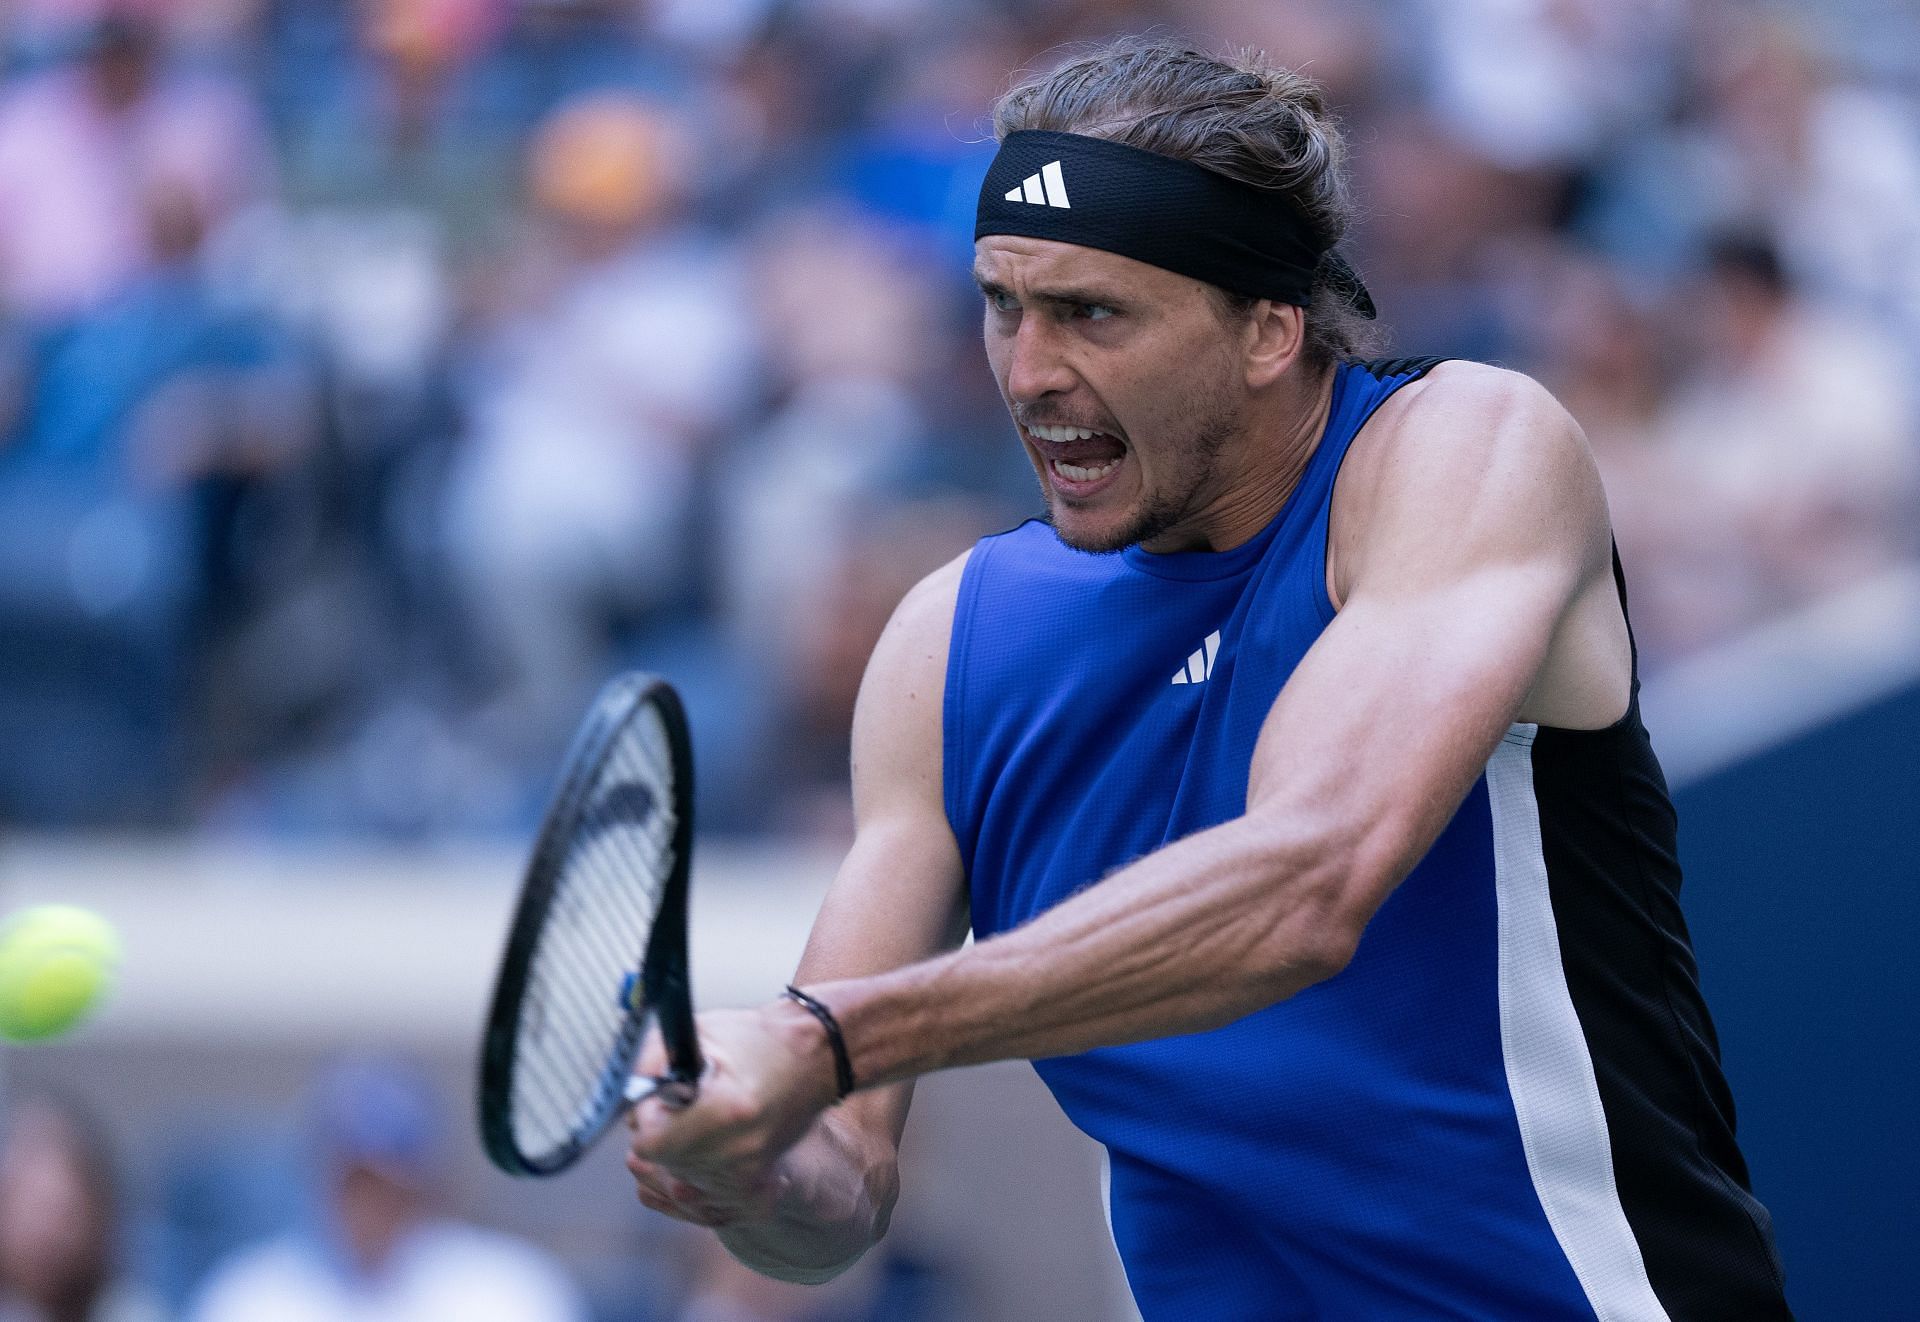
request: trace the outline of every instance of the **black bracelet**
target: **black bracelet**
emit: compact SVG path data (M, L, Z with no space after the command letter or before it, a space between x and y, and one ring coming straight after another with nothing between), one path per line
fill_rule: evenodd
M819 1022L825 1031L833 1055L838 1099L843 1099L856 1089L850 1058L840 1026L832 1013L823 1003L792 985L787 985L784 995L810 1012Z

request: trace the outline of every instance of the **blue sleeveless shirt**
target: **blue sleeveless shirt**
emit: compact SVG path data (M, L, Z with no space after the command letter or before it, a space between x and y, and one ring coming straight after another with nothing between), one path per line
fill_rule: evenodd
M1034 1062L1068 1116L1108 1150L1110 1225L1146 1319L1785 1317L1763 1212L1747 1193L1710 1038L1677 908L1647 892L1678 894L1665 793L1634 703L1619 726L1591 733L1516 726L1438 840L1372 919L1349 966L1335 977L1220 1029ZM1221 553L1075 552L1038 520L979 543L965 569L953 625L944 710L945 807L966 867L976 937L1008 931L1159 846L1243 814L1254 741L1284 682L1335 614L1325 588L1330 496L1348 445L1380 404L1433 362L1404 360L1338 367L1326 429L1285 507L1248 543ZM1590 937L1650 951L1649 974L1615 978L1613 952L1562 947ZM1724 1291L1723 1245L1697 1249L1705 1225L1736 1241L1738 1294ZM1679 1042L1651 1088L1641 1063L1648 1037ZM1581 779L1553 769L1598 766L1607 801L1597 810ZM1675 1303L1705 1292L1748 1311L1694 1312ZM1665 852L1665 872L1618 856ZM1548 789L1573 808L1542 807ZM1567 834L1600 844L1565 848Z

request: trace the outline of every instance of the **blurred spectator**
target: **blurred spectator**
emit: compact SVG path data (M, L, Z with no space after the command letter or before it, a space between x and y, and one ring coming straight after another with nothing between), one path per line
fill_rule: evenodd
M1671 277L1699 261L1714 235L1735 231L1762 236L1777 247L1789 272L1817 299L1843 299L1900 327L1910 355L1920 348L1920 122L1911 96L1848 74L1834 61L1843 29L1815 22L1816 12L1695 0L1684 48L1693 78L1678 101L1686 110L1670 123L1648 122L1637 132L1619 135L1594 162L1580 225L1617 258ZM1863 23L1857 36L1862 47L1880 40L1877 23Z
M774 401L762 425L729 450L721 552L725 638L751 668L752 688L772 702L755 754L764 784L781 788L770 813L763 794L760 827L843 832L847 727L865 656L903 592L996 523L1011 524L1037 503L984 367L972 361L972 294L961 321L952 291L912 235L843 208L779 216L757 236L753 281ZM936 415L944 373L972 371L986 386L985 410Z
M1424 73L1431 83L1433 117L1501 168L1565 167L1593 154L1619 131L1659 116L1672 101L1679 80L1674 39L1686 14L1684 0L1422 0Z
M456 225L466 220L484 223L502 198L509 171L511 123L493 122L479 96L474 72L501 36L507 7L492 0L369 0L352 6L290 6L278 13L270 104L284 144L289 199L301 207L353 205L426 208Z
M150 1298L122 1278L117 1265L119 1199L113 1167L91 1119L69 1106L40 1094L11 1100L0 1137L0 1322L160 1322L160 1310Z
M204 245L245 203L271 187L272 165L256 113L234 80L171 63L152 12L114 3L83 29L79 60L31 74L0 91L0 317L7 318L4 415L0 417L0 715L0 735L13 747L53 740L62 755L0 772L0 812L46 822L160 822L175 815L183 782L178 731L211 531L199 507L201 479L277 467L303 431L301 391L257 373L268 358L257 328L211 297L200 271Z
M125 281L97 306L78 316L45 358L34 403L15 442L21 458L64 466L76 477L95 476L105 484L164 490L216 473L255 474L280 468L298 454L312 427L303 409L303 381L288 373L287 350L254 316L222 302L202 278L198 264L211 219L193 191L158 183L140 202L151 265Z
M743 1266L726 1252L716 1237L704 1233L694 1239L686 1297L672 1317L673 1322L956 1322L981 1316L952 1272L935 1262L921 1260L896 1236L872 1251L845 1274L824 1285L803 1286L769 1279Z
M1270 51L1290 65L1306 70L1325 89L1331 105L1345 108L1371 105L1381 93L1380 79L1388 73L1395 51L1395 20L1402 5L1392 0L1185 0L1181 7L1187 29L1208 39Z
M1679 651L1859 581L1914 554L1913 512L1920 465L1910 373L1892 341L1869 324L1836 316L1797 297L1772 246L1743 238L1716 243L1706 270L1684 299L1687 321L1700 341L1693 368L1680 379L1653 426L1687 492L1687 515L1676 509L1671 527L1713 560L1718 572L1669 577L1688 597L1671 615L1667 644Z
M1708 5L1707 14L1721 14L1700 51L1708 98L1706 171L1694 181L1724 208L1720 227L1759 234L1777 246L1790 274L1816 298L1846 297L1881 315L1899 314L1910 335L1920 333L1920 119L1911 100L1869 83L1838 77L1809 17L1758 12L1727 15L1724 5Z
M89 33L79 63L29 76L0 94L0 306L33 325L50 326L97 305L127 280L148 267L154 256L148 220L156 194L180 199L206 229L215 227L247 200L270 188L272 167L256 110L232 82L202 73L186 74L168 67L152 17L129 7L105 18Z
M700 482L712 445L751 397L755 374L747 297L731 254L686 219L690 146L668 112L627 96L603 95L570 104L544 124L529 149L529 191L541 228L540 243L523 255L522 295L484 349L470 377L472 430L451 480L447 532L473 614L502 670L496 709L498 728L512 746L545 750L607 668L612 640L620 629L644 627L697 602L702 577L696 540Z
M410 1065L357 1059L337 1066L321 1077L308 1116L323 1180L323 1200L314 1229L242 1250L215 1269L187 1314L193 1322L551 1322L585 1322L585 1308L575 1288L545 1254L516 1239L464 1225L435 1211L435 1189L442 1173L437 1101Z
M22 397L11 443L0 449L0 638L0 669L26 710L0 710L0 730L28 731L49 703L90 708L99 734L92 740L67 738L73 779L46 778L0 797L64 819L84 820L104 809L123 820L170 817L180 802L179 746L166 728L189 700L185 674L196 646L234 580L235 526L250 496L302 458L314 431L306 375L287 344L255 315L222 299L202 276L203 251L216 217L209 195L177 178L157 177L127 202L138 230L144 264L43 339L34 387ZM85 658L42 673L34 659L68 647ZM134 676L102 682L101 662L112 675L116 657Z
M805 597L847 553L872 506L959 485L970 454L984 447L951 436L963 419L933 419L927 406L934 375L951 361L942 350L956 327L942 313L944 293L907 246L855 212L833 210L782 217L759 237L753 282L776 401L762 428L743 445L728 484L727 603L737 642L752 637L780 656L813 611ZM997 427L987 462L1017 460L1009 432Z
M688 1300L675 1317L675 1322L814 1322L824 1316L850 1318L870 1316L876 1263L867 1263L824 1287L800 1286L772 1280L741 1266L722 1248L716 1237L710 1235L699 1238Z
M1370 150L1355 164L1358 189L1375 210L1355 241L1366 276L1380 290L1394 343L1405 352L1419 351L1496 361L1509 361L1526 337L1513 323L1508 303L1524 257L1544 241L1543 231L1552 214L1559 178L1550 171L1506 169L1428 115L1400 111L1380 118Z
M1698 590L1718 592L1727 570L1743 562L1744 551L1721 535L1698 505L1702 495L1656 428L1677 368L1678 347L1663 317L1657 289L1629 284L1614 267L1589 255L1561 254L1535 271L1528 297L1529 322L1536 327L1533 367L1584 429L1605 485L1615 539L1630 569L1632 620L1643 656L1654 666L1681 649L1693 629L1686 597Z

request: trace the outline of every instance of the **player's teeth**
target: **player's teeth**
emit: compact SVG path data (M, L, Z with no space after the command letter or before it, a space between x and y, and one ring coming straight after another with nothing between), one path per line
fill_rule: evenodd
M1028 428L1032 435L1043 440L1057 443L1075 440L1083 440L1101 434L1091 429L1077 427L1036 425Z
M1080 482L1090 481L1105 476L1119 462L1116 458L1096 467L1085 467L1069 464L1062 461L1055 461L1055 468L1061 475L1073 481Z

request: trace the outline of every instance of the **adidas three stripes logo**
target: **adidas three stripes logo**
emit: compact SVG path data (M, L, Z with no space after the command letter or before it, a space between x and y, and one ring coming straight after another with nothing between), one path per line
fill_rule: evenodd
M1174 673L1170 683L1175 685L1204 683L1211 676L1220 650L1221 635L1219 630L1215 630L1204 641L1201 648L1194 650L1183 668Z
M1070 207L1060 160L1047 163L1038 173L1027 176L1022 185L1008 191L1005 195L1006 201L1045 205L1065 209Z

